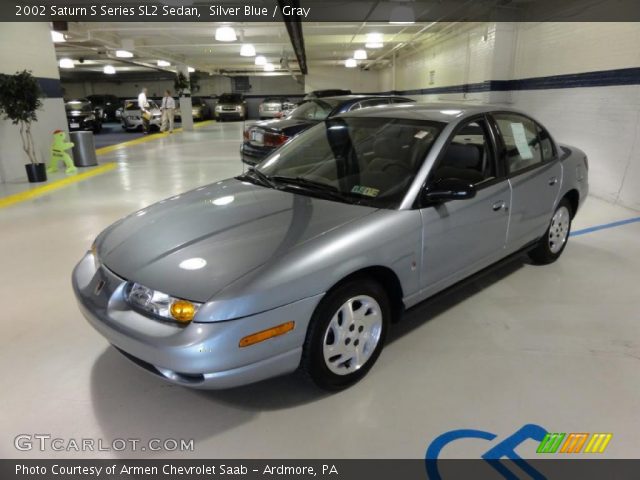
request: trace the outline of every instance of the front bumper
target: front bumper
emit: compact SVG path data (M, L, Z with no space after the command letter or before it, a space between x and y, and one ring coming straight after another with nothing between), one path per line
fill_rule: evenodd
M155 320L132 310L124 299L125 281L103 266L96 268L93 255L89 251L73 270L72 283L81 311L92 326L125 355L140 366L171 383L200 389L223 389L247 384L295 371L299 365L309 320L322 295L311 297L262 313L230 321L207 323L193 322L186 326ZM286 334L248 347L239 348L239 340L246 336L292 320L296 322L294 330Z
M98 120L88 119L85 117L67 117L69 131L91 131L95 129L98 124Z
M215 114L216 119L226 119L243 120L245 116L243 111L216 111Z

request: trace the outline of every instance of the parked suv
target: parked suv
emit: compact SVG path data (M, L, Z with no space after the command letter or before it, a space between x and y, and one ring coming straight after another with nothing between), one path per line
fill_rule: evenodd
M215 108L215 120L224 121L228 119L239 120L243 120L247 118L247 105L243 95L238 93L225 93L218 98L218 102Z

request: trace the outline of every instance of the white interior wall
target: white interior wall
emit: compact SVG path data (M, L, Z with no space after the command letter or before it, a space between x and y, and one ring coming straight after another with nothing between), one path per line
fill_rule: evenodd
M396 61L395 78L391 67L379 72L381 91L405 91L481 83L493 80L511 80L640 67L640 23L558 23L548 22L511 24L499 23L476 24L463 26L440 41L418 51L399 55ZM640 210L640 84L622 86L602 86L509 91L505 92L431 93L411 96L420 101L460 101L472 103L499 102L508 103L529 113L548 126L557 140L583 149L589 155L591 193L602 198ZM430 71L436 72L431 83Z
M518 91L511 93L514 106L530 112L548 126L558 141L576 145L586 152L590 161L590 186L593 194L612 202L640 210L640 109L640 85L606 86ZM517 25L517 33L514 66L515 79L640 67L640 23L523 23Z
M310 92L315 90L340 88L341 89L349 89L354 93L368 93L377 92L384 90L380 82L380 74L376 71L367 71L356 68L317 66L311 65L308 73L305 78L305 83L304 87L306 92Z
M37 23L0 23L0 73L11 74L24 69L31 70L33 75L39 78L59 79L57 62L48 24L43 22ZM13 125L10 121L0 120L0 182L6 182L26 179L24 164L28 163L28 159L22 149L18 127ZM38 158L43 162L47 162L52 132L56 129L68 130L63 101L59 98L44 98L42 109L37 112L38 120L32 127Z

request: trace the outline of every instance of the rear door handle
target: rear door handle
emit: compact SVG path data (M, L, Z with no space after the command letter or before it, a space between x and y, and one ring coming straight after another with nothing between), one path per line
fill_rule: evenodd
M493 211L495 211L506 210L507 208L506 202L504 201L496 201L492 206Z
M548 183L549 186L553 186L557 184L558 182L558 178L554 176L549 178Z

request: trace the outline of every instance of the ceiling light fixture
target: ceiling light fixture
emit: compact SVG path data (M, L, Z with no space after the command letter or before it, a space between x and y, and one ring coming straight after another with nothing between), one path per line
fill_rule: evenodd
M367 54L366 50L360 49L354 51L354 55L353 58L357 60L366 60L367 58Z
M353 68L357 66L357 62L356 59L352 58L345 60L345 67L349 68Z
M157 66L160 67L167 67L171 66L171 63L167 61L163 60L158 60L157 62Z
M114 66L110 65L106 65L103 70L104 74L111 75L115 74L116 72L116 70Z
M266 63L264 66L264 71L267 72L271 72L275 70L275 68L273 64L271 63Z
M366 37L366 48L376 49L377 48L381 48L383 45L383 38L382 34L378 33L369 33Z
M119 58L131 58L134 56L132 52L125 50L116 50L115 55Z
M215 40L223 42L233 42L237 39L235 30L229 26L223 26L216 29L215 36Z
M59 67L63 69L70 69L75 68L75 64L73 60L69 58L63 58L59 60Z
M264 66L267 62L266 57L262 56L263 55L259 55L255 57L255 65L260 66Z
M53 42L57 43L66 42L66 40L65 35L59 32L55 31L51 31L51 37Z
M244 57L253 57L257 54L256 53L255 47L251 44L243 44L240 51L240 55Z
M197 70L193 67L189 67L191 66L187 67L188 74L189 73L193 73Z

